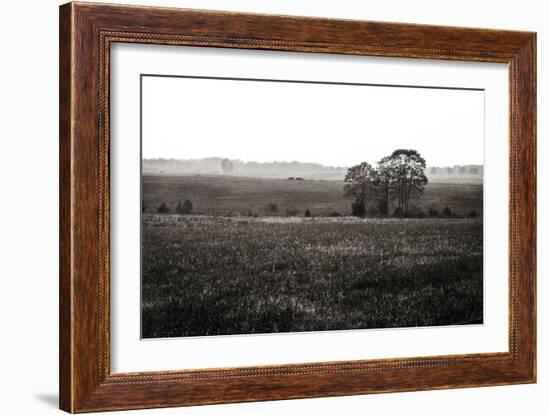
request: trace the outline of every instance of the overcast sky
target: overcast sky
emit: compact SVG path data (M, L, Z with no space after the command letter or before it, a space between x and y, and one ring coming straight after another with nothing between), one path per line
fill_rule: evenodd
M483 164L484 124L484 91L391 87L314 84L177 78L143 77L143 134L142 149L144 158L175 158L182 159L216 157L262 162L277 161L314 162L332 166L349 166L364 161L373 163L398 148L414 148L423 155L429 166L447 166L467 164Z

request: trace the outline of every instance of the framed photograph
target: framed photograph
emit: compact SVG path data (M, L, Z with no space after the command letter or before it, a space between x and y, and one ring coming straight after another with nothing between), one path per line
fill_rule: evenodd
M81 3L70 3L60 7L60 407L68 413L527 383L536 381L536 211L536 34L526 32Z

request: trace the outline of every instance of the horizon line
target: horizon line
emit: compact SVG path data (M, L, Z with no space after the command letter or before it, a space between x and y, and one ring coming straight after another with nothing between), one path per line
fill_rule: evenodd
M250 163L267 164L289 164L293 163L302 164L313 164L328 168L341 169L347 169L351 166L343 166L331 165L313 161L297 161L299 160L283 161L279 160L263 161L250 160L246 161L238 158L233 158L217 156L207 156L209 157L195 158L176 158L174 157L170 158L162 157L143 157L142 161L160 160L177 161L199 161L211 159L226 159L232 162L238 161L244 164ZM427 164L425 168L433 168L431 167L441 168L469 166L484 166L484 163L461 163L463 164L443 165L435 165ZM374 166L378 163L368 163Z

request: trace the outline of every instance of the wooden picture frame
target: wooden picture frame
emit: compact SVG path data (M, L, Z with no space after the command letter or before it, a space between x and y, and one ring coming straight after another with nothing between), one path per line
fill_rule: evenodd
M71 413L251 401L527 383L536 382L536 33L313 18L81 3L70 3L60 7L60 408ZM110 46L115 42L272 50L340 54L507 63L509 67L510 136L509 239L509 352L413 358L295 364L276 366L135 373L110 373L109 206L109 78Z

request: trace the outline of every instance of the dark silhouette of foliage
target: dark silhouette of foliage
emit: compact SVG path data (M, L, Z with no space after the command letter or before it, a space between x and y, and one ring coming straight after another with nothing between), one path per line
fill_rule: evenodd
M394 209L393 216L396 217L404 217L404 212L402 208L401 207L397 207Z
M299 210L293 207L287 207L285 212L286 216L298 216L299 212Z
M189 200L185 200L183 204L183 213L188 214L192 213L193 209L193 205L191 201Z
M358 217L364 217L366 214L366 206L358 202L352 202L352 215Z
M371 206L367 208L367 215L372 217L377 216L378 216L379 212L379 210L378 208L374 206Z
M434 208L430 208L428 211L428 216L432 218L435 218L439 216L439 214L438 210Z
M354 216L363 217L366 213L366 205L369 197L374 194L377 180L377 171L368 163L364 162L360 164L349 168L344 180L344 195L347 197L353 197L355 202L352 202L352 213Z
M418 210L415 214L416 217L422 219L426 217L426 213L422 210Z
M160 213L168 213L169 211L169 210L166 204L164 202L158 207L157 212Z
M477 212L474 210L472 210L468 215L469 218L476 218L477 216Z
M452 216L452 212L450 208L448 206L444 206L446 207L441 211L441 217L446 218L448 218Z
M306 217L310 217L312 216L310 211L311 210L307 209L306 208L304 216Z
M278 205L275 203L271 203L267 205L266 211L269 213L273 214L278 212Z
M388 215L391 203L396 199L399 215L402 216L409 216L410 204L411 200L421 195L428 180L424 172L426 168L426 162L416 150L402 149L398 149L388 156L382 158L377 164L373 189L378 198L377 208L380 215Z
M404 149L397 149L389 157L381 160L383 166L383 170L388 172L385 174L391 178L390 186L393 187L398 207L402 209L403 214L407 215L409 211L411 199L417 197L422 194L424 188L428 182L424 172L426 168L426 162L416 150Z
M378 163L376 178L376 192L379 196L378 211L381 215L387 216L389 212L390 202L395 195L397 180L397 171L396 169L397 165L395 161L390 155L381 159Z
M193 206L191 201L186 199L183 203L179 202L175 209L176 213L181 214L191 214L193 209Z

